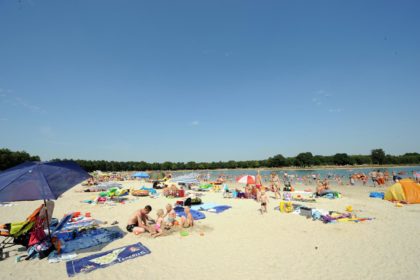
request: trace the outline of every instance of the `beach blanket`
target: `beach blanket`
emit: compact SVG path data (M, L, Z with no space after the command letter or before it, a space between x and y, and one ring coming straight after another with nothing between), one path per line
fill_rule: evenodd
M66 262L66 268L68 276L71 277L75 276L79 273L87 273L100 268L104 268L114 264L120 263L125 261L146 255L152 252L146 247L139 242L131 245L122 247L93 255L79 259Z
M227 210L233 207L226 205L219 205L221 206L217 206L212 208L206 211L214 213L217 213L218 214Z
M123 232L114 228L97 228L100 221L90 218L80 217L84 218L78 221L72 222L71 221L73 213L65 216L60 222L54 230L52 230L52 236L58 240L60 245L60 253L71 253L78 250L92 247L103 244L109 243L115 240L123 237Z
M96 229L91 229L84 231L71 232L69 233L75 237L73 238L66 233L60 233L64 235L59 237L60 242L61 246L61 253L68 253L77 251L83 249L89 248L103 244L106 244L123 237L123 232L111 229L103 228Z
M206 211L214 207L218 206L218 204L212 203L202 203L204 204L196 205L192 206L191 209L191 210L200 211Z
M316 201L316 199L312 198L292 198L292 201L301 202L311 203L315 203Z
M148 188L144 186L141 187L136 189L142 190L146 190L149 191L149 195L156 195L157 193L157 191L156 190L152 188Z
M205 219L205 217L206 217L204 213L194 210L191 209L190 211L193 218L195 220ZM177 206L179 207L175 207L174 210L179 217L185 217L186 215L184 211L184 209L185 208Z
M325 191L324 191L318 196L325 198L332 199L341 198L341 194L339 192L327 190Z
M220 205L213 203L206 203L204 204L196 205L191 207L192 210L199 211L206 211L214 213L220 213L225 211L226 210L231 208L231 206L225 205Z

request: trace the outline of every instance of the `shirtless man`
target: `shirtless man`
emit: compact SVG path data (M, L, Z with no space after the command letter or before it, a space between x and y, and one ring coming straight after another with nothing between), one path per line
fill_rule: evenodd
M143 233L147 231L150 232L150 228L147 224L147 220L149 220L148 214L151 212L152 208L150 205L148 205L144 207L144 208L137 211L132 214L129 219L127 223L127 227L126 228L128 232L132 232L137 235L141 233Z

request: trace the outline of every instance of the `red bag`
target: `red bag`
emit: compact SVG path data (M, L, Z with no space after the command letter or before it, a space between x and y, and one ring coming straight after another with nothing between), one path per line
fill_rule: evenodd
M43 228L43 221L42 219L38 219L33 229L30 234L29 246L34 246L32 245L37 244L44 240L46 237L46 235Z

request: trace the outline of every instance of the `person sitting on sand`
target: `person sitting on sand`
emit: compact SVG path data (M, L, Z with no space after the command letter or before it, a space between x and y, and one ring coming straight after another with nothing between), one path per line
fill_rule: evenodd
M178 189L177 188L175 184L173 184L163 189L163 194L165 197L170 196L172 196L176 197Z
M131 215L128 221L127 226L126 228L128 232L132 232L137 235L143 233L147 231L150 232L151 230L149 226L148 227L147 222L149 219L148 214L151 212L152 208L149 204L142 209L138 210Z
M322 181L318 181L317 184L317 192L316 190L317 195L321 196L326 192L324 191L329 190L328 182L329 181L325 179L325 180L321 182Z
M217 184L223 184L225 181L222 175L220 175L216 181Z
M186 217L181 217L181 224L183 228L188 228L193 226L194 224L194 220L190 211L190 207L189 206L185 206L184 209L186 215L184 216Z
M155 238L161 235L162 235L163 231L163 229L162 229L164 225L163 222L164 213L163 209L159 209L157 212L157 217L156 222L153 227L154 231L155 232L151 233L151 236Z
M166 211L167 211L165 215L164 214L164 218L166 218L165 224L165 228L168 229L169 229L173 226L174 226L176 219L176 213L173 209L172 205L171 204L167 204L166 207Z
M261 214L266 213L267 213L267 207L269 200L267 193L264 190L263 192L262 190L260 199L261 203L261 210L260 208Z

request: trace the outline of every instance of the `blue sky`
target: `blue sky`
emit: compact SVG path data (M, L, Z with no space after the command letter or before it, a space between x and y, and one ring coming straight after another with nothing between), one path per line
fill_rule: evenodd
M371 149L382 148L388 153L420 152L419 108L420 96L420 2L416 1L215 1L125 1L91 0L57 1L17 0L0 2L0 146L15 150L25 150L46 160L53 158L67 158L146 161L151 162L176 161L212 161L264 159L277 154L293 156L300 152L327 155L343 152L351 154L369 154Z

